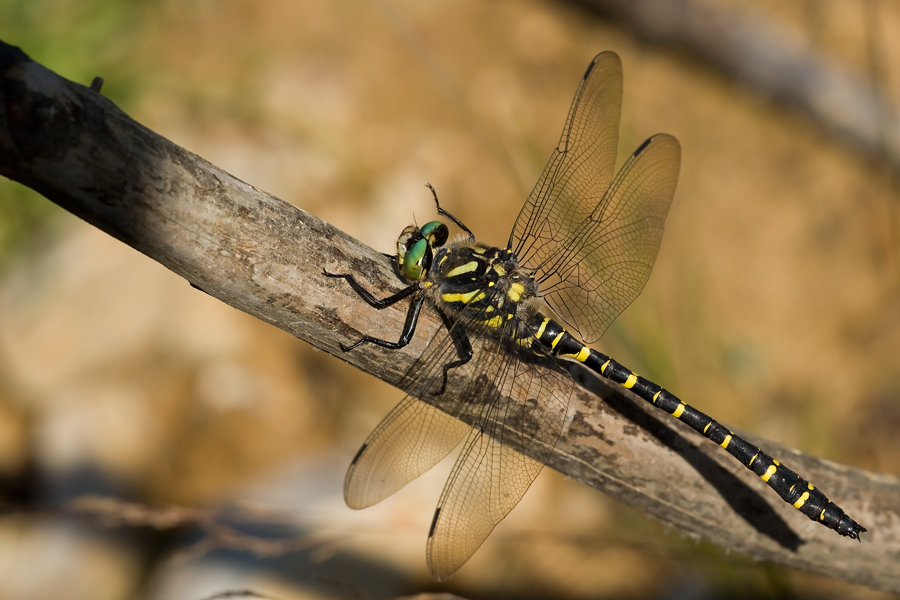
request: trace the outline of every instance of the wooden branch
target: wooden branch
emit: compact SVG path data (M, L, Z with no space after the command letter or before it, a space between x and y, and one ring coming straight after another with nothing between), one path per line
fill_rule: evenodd
M701 60L766 97L788 104L809 116L830 135L871 156L886 160L896 172L900 172L900 114L897 107L880 91L875 83L867 81L810 49L804 41L752 11L729 8L702 0L568 0L590 10L611 16L625 23L641 38L686 50Z
M435 315L425 314L412 345L392 353L368 345L346 354L337 345L364 332L394 338L404 322L406 303L378 312L367 305L342 281L324 277L321 269L359 274L365 286L385 295L401 286L387 258L317 218L243 182L136 123L98 92L63 79L31 60L17 48L0 43L0 173L33 188L62 207L159 262L200 289L230 305L266 321L390 383L397 383L440 323ZM807 456L758 438L747 437L816 483L869 531L860 545L810 521L779 499L765 484L713 444L617 387L576 371L585 387L573 398L573 421L556 448L550 466L687 532L752 556L886 590L900 591L900 480Z

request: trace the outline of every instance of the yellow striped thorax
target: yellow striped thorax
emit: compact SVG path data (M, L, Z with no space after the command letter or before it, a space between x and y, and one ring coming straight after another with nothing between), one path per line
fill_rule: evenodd
M494 329L503 327L519 316L519 305L536 295L537 286L532 276L518 269L514 255L507 250L470 242L458 242L436 250L428 278L434 285L438 302L452 313L465 309L476 320Z
M465 310L468 319L509 338L523 348L532 348L535 338L524 319L520 318L520 306L537 295L537 285L532 274L519 270L515 255L508 250L489 246L469 240L451 243L445 246L450 230L442 223L434 220L421 227L411 225L405 228L397 240L397 265L401 273L407 280L418 283L423 288L429 288L433 298L450 315Z

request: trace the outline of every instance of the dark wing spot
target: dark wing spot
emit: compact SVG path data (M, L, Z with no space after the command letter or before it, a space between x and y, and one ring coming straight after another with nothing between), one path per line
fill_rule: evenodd
M435 512L433 520L429 530L428 537L430 538L433 536L436 525L441 509L442 508L438 507Z
M588 66L584 74L582 79L585 80L587 79L592 71L601 55L597 55L591 62Z
M646 140L634 151L633 156L638 156L649 144L652 140L653 138L651 137Z
M367 447L367 444L363 444L353 459L351 463L351 466L355 464L361 456Z

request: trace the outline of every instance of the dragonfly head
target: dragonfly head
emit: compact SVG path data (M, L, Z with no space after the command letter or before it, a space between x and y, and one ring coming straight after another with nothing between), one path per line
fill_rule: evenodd
M435 249L444 245L449 237L449 231L446 225L438 221L432 221L420 227L413 225L407 226L400 235L397 242L397 261L401 272L408 280L419 281L425 278L432 262Z

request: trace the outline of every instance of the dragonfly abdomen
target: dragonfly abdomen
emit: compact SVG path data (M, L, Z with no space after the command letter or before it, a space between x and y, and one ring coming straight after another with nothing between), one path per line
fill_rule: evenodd
M621 385L651 404L678 419L720 446L763 480L785 500L809 518L851 539L859 539L859 534L867 530L848 516L824 494L805 479L704 413L681 401L678 397L656 384L640 376L609 357L588 347L553 320L537 313L528 325L536 339L556 356L579 362L603 377Z

